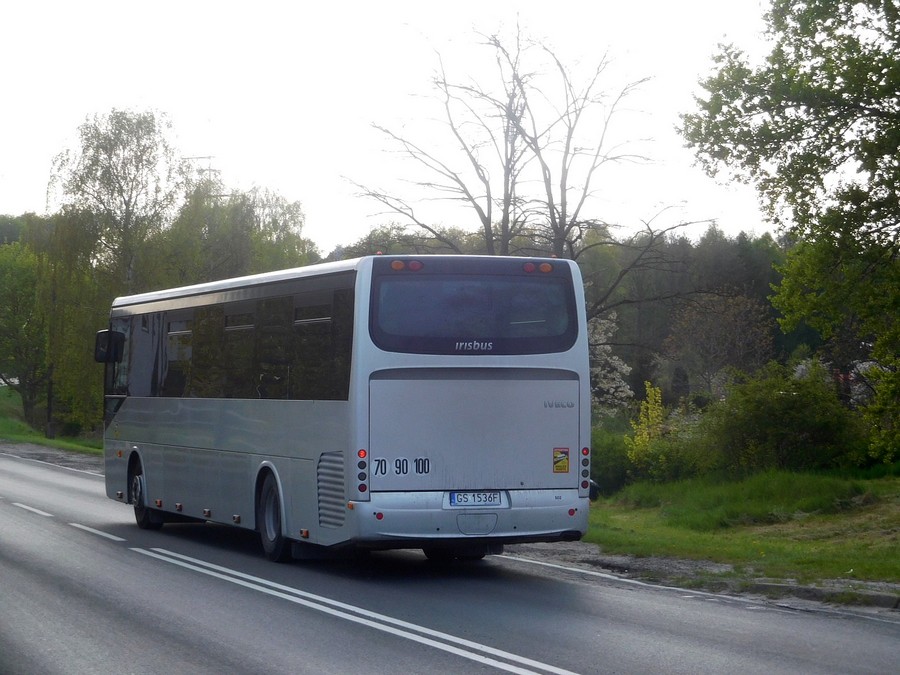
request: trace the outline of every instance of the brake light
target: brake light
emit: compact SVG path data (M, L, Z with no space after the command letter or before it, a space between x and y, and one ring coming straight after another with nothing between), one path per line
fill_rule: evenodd
M368 453L366 449L358 449L357 454L358 460L357 464L358 472L357 477L358 481L357 490L360 495L367 493L368 489L368 481L369 477L368 470L368 464L367 459Z
M393 260L390 266L392 270L397 271L409 270L414 272L422 270L424 267L424 263L418 260L413 260L408 262L401 260Z

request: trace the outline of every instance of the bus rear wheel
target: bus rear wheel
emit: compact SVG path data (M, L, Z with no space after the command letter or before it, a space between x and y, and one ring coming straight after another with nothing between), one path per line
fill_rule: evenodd
M164 520L161 514L148 507L146 503L147 498L146 495L144 475L140 461L138 460L133 469L130 482L131 488L131 500L133 504L135 518L137 526L141 529L152 530L157 530L162 527Z
M270 560L276 562L285 562L291 559L291 544L283 535L282 530L280 498L277 483L273 474L269 473L264 480L259 495L257 507L257 527L265 555Z

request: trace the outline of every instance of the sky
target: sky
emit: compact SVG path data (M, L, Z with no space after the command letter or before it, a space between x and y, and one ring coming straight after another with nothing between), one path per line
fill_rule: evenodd
M214 171L230 189L267 188L302 204L306 217L304 232L326 255L334 246L354 242L374 227L392 221L375 202L358 196L357 183L417 199L406 181L425 178L420 169L397 158L373 123L403 131L449 157L457 157L433 128L421 124L441 113L430 86L440 55L453 76L477 78L490 70L490 55L478 44L478 34L512 29L517 21L523 33L552 48L577 73L607 57L612 61L602 85L611 91L628 82L650 78L618 113L614 129L622 140L649 139L634 147L651 160L638 166L612 167L600 176L590 214L632 230L651 220L656 227L698 221L683 231L697 238L713 218L726 234L769 232L752 188L705 175L675 130L679 114L692 111L699 80L709 73L718 43L732 43L751 54L762 53L765 0L651 0L629 3L594 0L519 1L491 0L345 2L162 0L151 2L34 0L5 4L0 39L0 214L46 213L46 189L55 155L77 145L77 128L87 117L117 109L161 111L171 120L179 152ZM449 226L477 227L472 212L428 201L420 204L427 219Z

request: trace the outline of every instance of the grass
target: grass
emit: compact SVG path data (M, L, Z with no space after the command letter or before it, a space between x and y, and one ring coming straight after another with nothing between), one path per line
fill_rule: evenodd
M603 552L612 553L710 560L733 565L739 575L806 582L829 579L900 582L900 477L894 474L872 479L779 472L761 474L742 481L726 482L700 480L666 484L636 484L595 505L591 513L591 527L586 540L602 545Z
M43 434L35 430L25 423L22 413L21 402L17 393L5 386L0 386L0 440L15 443L31 443L61 449L92 454L102 454L102 443L94 439L64 438L49 439Z

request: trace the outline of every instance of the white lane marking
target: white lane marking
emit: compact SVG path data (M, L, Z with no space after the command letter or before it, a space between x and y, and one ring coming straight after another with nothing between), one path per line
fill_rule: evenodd
M124 542L126 539L83 525L76 523L69 523L69 525L78 529L97 535L116 542Z
M573 672L471 641L328 598L303 591L267 580L159 548L150 550L131 548L136 552L226 581L334 616L442 650L465 658L509 672L520 673L551 672L560 675L574 675ZM539 670L529 670L472 652L480 652Z
M53 515L49 513L40 510L17 502L12 502L12 506L13 505L33 513L46 517L53 517Z

